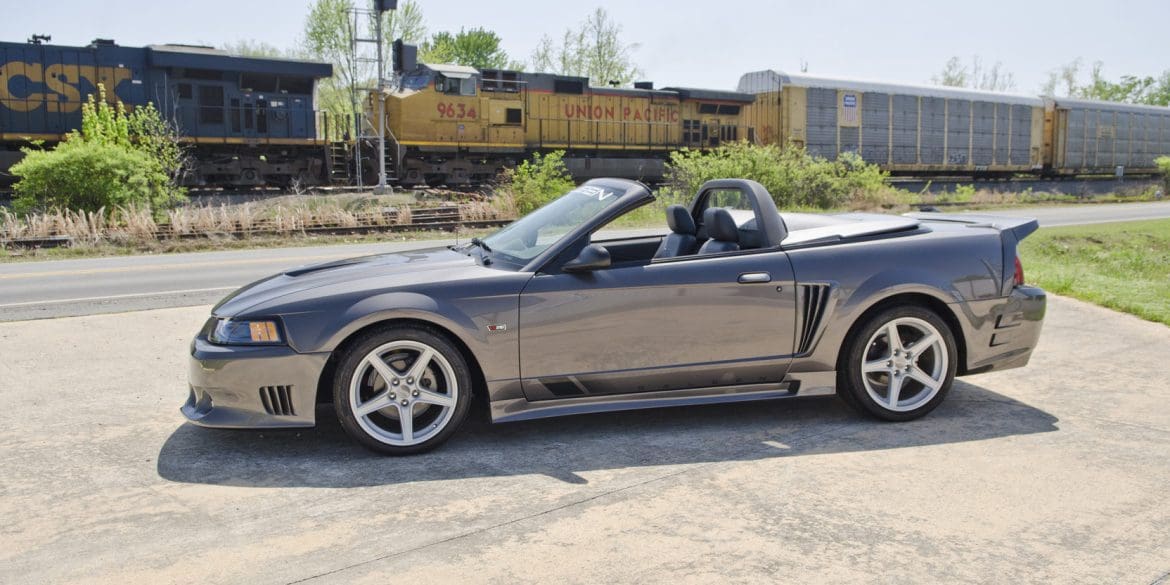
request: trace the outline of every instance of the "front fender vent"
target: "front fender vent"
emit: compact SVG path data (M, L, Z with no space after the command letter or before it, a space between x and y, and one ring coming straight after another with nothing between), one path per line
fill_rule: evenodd
M295 416L296 414L293 404L291 394L292 386L267 386L259 388L259 393L261 401L267 413L276 416Z
M829 283L810 283L798 285L797 294L798 319L797 328L799 335L797 346L797 355L805 355L813 350L823 331L831 311L830 299L835 286Z

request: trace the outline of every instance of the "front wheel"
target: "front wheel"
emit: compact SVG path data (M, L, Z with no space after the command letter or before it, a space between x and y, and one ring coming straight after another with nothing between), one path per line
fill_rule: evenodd
M383 454L402 455L425 452L445 442L466 418L471 404L471 378L467 364L461 353L445 338L425 328L402 327L374 331L357 340L342 357L334 383L334 405L342 427L354 439L365 447Z
M838 371L839 392L848 393L848 403L877 418L892 421L906 421L924 416L940 404L952 385L956 369L957 354L953 334L945 322L931 310L914 306L903 306L884 310L866 321L848 344Z

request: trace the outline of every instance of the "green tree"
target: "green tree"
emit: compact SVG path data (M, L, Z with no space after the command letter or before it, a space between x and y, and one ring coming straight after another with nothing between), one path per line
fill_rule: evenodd
M1077 86L1079 74L1082 64L1082 60L1078 58L1049 72L1046 82L1042 84L1040 94L1047 96L1055 96L1059 95L1070 96L1075 93Z
M1079 58L1050 72L1047 80L1041 87L1042 95L1072 97L1096 100L1162 106L1170 106L1170 70L1165 71L1159 76L1145 76L1123 75L1115 82L1104 75L1104 63L1096 61L1088 72L1088 79L1082 81L1082 60Z
M996 62L988 68L979 56L972 57L969 64L965 64L958 56L949 59L940 73L932 77L932 82L937 85L953 87L959 87L990 91L1011 91L1017 88L1013 73L1005 70L1001 62Z
M184 156L174 127L163 120L153 105L142 106L128 113L120 101L113 105L106 101L104 88L99 84L97 96L91 94L82 108L82 128L71 133L54 150L24 149L25 158L10 170L16 178L14 208L21 213L61 209L80 211L96 211L104 209L109 213L120 207L149 208L157 213L183 199L186 192L176 184L184 165Z
M288 52L268 43L261 41L245 39L235 41L227 42L221 45L221 49L233 55L245 57L270 58L277 58L287 56Z
M422 62L437 64L458 64L483 69L520 69L524 65L510 59L507 53L500 47L501 39L495 32L480 28L474 28L469 30L463 29L458 33L454 34L445 31L436 33L419 48L419 57Z
M375 66L366 59L354 55L353 38L373 38L376 21L364 15L355 20L352 12L355 7L354 0L314 0L305 21L298 55L332 63L334 67L334 76L320 84L319 102L321 108L340 118L354 113L361 105L355 104L355 94L359 89L377 86ZM385 63L390 64L392 41L399 38L409 43L418 43L426 37L426 30L421 9L415 0L408 0L400 4L399 9L382 14ZM357 96L359 103L365 96Z
M549 72L588 77L594 86L617 85L628 85L642 74L632 58L632 54L640 45L625 42L621 37L622 27L612 19L604 9L599 7L583 22L577 27L566 30L559 45L548 35L544 36L531 56L532 69L539 72Z

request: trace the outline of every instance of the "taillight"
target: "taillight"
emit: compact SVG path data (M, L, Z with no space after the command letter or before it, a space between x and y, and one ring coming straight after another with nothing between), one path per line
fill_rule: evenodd
M1023 286L1025 283L1025 277L1024 272L1020 258L1017 256L1015 259L1014 286Z

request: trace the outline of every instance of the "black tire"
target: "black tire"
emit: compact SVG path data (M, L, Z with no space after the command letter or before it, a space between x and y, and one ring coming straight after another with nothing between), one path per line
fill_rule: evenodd
M917 419L929 413L943 401L953 384L958 358L953 332L944 320L931 310L919 306L907 305L888 308L868 317L846 342L838 367L838 392L845 403L861 412L882 420L899 422ZM878 331L887 331L890 324L896 322L900 338L917 333L924 333L919 339L908 338L902 348L912 348L915 342L924 340L929 332L927 327L918 328L924 323L933 328L941 339L918 356L911 355L909 369L903 370L899 367L907 362L905 350L895 360L894 349L888 346L889 335ZM888 358L892 374L885 371L863 374L863 364L884 361ZM899 394L892 402L900 410L896 410L880 400L889 400L890 382L899 377ZM908 374L912 369L939 384L936 390ZM914 392L911 398L904 398L902 384ZM883 338L887 339L885 351L881 351ZM944 352L940 363L934 360L940 360L939 352ZM910 404L902 405L902 400L909 400ZM885 396L880 395L880 389L885 389ZM920 365L929 368L929 373Z
M333 384L334 407L341 426L350 437L367 449L386 455L409 455L430 451L447 441L458 429L467 417L472 403L472 377L468 365L461 352L444 336L433 329L417 326L401 326L379 329L363 334L346 348L340 359ZM449 365L456 390L452 411L439 431L417 444L403 445L390 444L365 427L380 428L374 418L383 411L372 413L361 422L354 409L351 390L355 375L367 356L386 345L401 342L411 342L429 346ZM411 398L403 385L397 392L402 392L404 398ZM441 420L444 407L438 407ZM405 428L398 432L405 438ZM446 374L441 374L446 385ZM421 375L419 383L423 383Z

